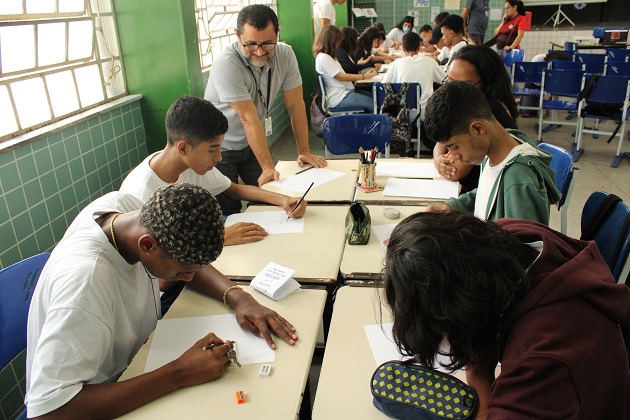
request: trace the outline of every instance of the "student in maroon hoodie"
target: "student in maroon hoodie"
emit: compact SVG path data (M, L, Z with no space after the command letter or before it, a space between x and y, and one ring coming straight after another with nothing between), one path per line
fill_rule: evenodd
M393 313L395 341L403 353L413 356L423 365L433 366L438 353L450 355L452 371L465 366L468 383L476 389L480 399L478 418L513 419L627 419L630 415L630 381L628 357L622 331L630 326L630 288L624 284L617 285L594 243L576 240L554 231L539 223L512 219L484 222L470 215L451 212L447 213L418 213L401 222L393 232L387 250L385 274L385 297ZM496 363L501 361L501 373L495 378ZM449 348L439 344L448 339Z

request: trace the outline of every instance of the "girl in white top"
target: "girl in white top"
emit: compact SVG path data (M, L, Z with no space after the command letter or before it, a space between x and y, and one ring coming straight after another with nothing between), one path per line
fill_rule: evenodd
M414 17L410 16L405 16L402 21L397 24L387 35L386 39L394 42L394 44L398 46L402 45L402 39L405 34L413 30L414 26Z
M359 91L355 91L353 81L366 79L370 79L376 76L376 71L371 69L362 74L347 74L343 69L341 65L336 59L336 51L340 44L343 38L342 32L336 26L328 25L323 28L317 35L312 49L316 59L316 71L323 76L326 87L326 94L329 107L357 107L362 108L366 112L373 112L373 103L372 96L369 92Z

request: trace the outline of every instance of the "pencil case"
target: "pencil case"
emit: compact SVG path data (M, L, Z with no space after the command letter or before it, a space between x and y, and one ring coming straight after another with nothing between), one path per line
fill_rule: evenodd
M474 389L455 377L439 371L422 367L408 362L390 361L379 366L373 374L371 382L371 390L375 407L388 416L398 419L431 420L454 419L472 419L478 404L478 398Z
M349 209L346 218L346 239L349 245L366 245L369 240L371 232L371 219L369 209L362 203L353 203Z

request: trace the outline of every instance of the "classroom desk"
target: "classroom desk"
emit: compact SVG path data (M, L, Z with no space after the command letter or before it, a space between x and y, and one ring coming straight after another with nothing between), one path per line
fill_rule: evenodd
M305 225L303 234L274 234L266 236L262 241L234 246L225 247L219 258L212 265L230 279L238 281L247 281L253 278L271 261L295 270L294 279L301 283L329 285L336 283L345 240L345 219L348 209L347 205L322 206L309 206L305 214ZM278 211L278 206L250 206L245 212Z
M357 159L328 160L328 165L326 169L342 172L346 175L316 187L311 188L306 198L309 205L318 204L349 204L354 196L354 189L358 176L358 150L357 153ZM275 168L279 172L282 179L295 174L304 169L299 167L296 161L279 161ZM301 194L266 184L262 188L266 190L292 196L301 196Z
M322 290L303 290L280 301L274 301L248 287L246 289L261 303L278 312L295 326L300 338L294 348L277 339L276 361L272 365L271 377L258 376L260 364L245 365L240 368L229 368L226 374L217 381L182 389L162 397L126 415L126 418L140 419L175 418L199 419L217 416L231 420L261 418L265 415L280 419L297 418L313 355L316 337L327 293ZM176 318L225 314L231 311L220 302L185 288L164 318ZM122 376L121 380L132 378L143 373L153 335L151 335ZM234 393L239 390L244 390L246 397L246 403L238 405Z
M372 233L367 245L350 245L346 242L344 248L340 271L345 283L350 286L366 286L370 287L382 285L381 274L385 256L385 248L381 245L376 236ZM397 223L411 215L426 210L426 206L407 206L385 205L367 205L370 212L372 226L376 226ZM401 214L400 218L394 220L386 218L383 213L383 209L392 207L398 209Z
M361 202L367 204L371 204L415 206L425 206L429 204L442 203L446 200L443 199L436 199L417 197L408 197L386 196L383 195L383 191L372 192L368 193L364 192L359 189L355 189L355 195L352 201ZM384 176L379 176L378 162L391 161L402 161L404 160L393 158L388 159L376 159L376 183L385 187L390 177ZM415 162L432 162L432 159L414 159Z
M375 77L368 79L364 79L355 81L355 85L358 86L367 85L365 86L370 86L378 82L382 82L384 77L384 73L378 73Z
M320 374L313 412L312 420L345 419L390 419L373 406L370 388L370 379L377 366L364 330L364 325L380 323L378 312L379 305L377 295L382 289L358 287L342 287L337 291L332 321ZM383 322L391 322L388 311L383 310ZM463 380L465 372L461 371L454 375Z

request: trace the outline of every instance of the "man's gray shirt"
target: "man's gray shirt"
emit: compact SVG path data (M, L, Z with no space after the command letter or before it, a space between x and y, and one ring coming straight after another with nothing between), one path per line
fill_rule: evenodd
M265 107L268 100L270 111L278 93L290 90L302 85L302 81L296 57L291 47L284 43L278 43L272 56L262 68L250 65L241 49L238 41L222 51L218 57L214 60L205 92L204 98L214 104L228 119L229 126L221 150L242 150L248 146L244 128L239 116L236 112L228 103L249 100L253 100L256 107L258 116L263 126L267 111ZM269 76L271 70L271 81L270 98L267 99ZM256 82L257 82L265 102L259 95ZM274 127L279 122L273 121Z
M467 0L465 8L469 9L468 28L468 33L470 34L485 35L488 26L487 5L489 0Z

